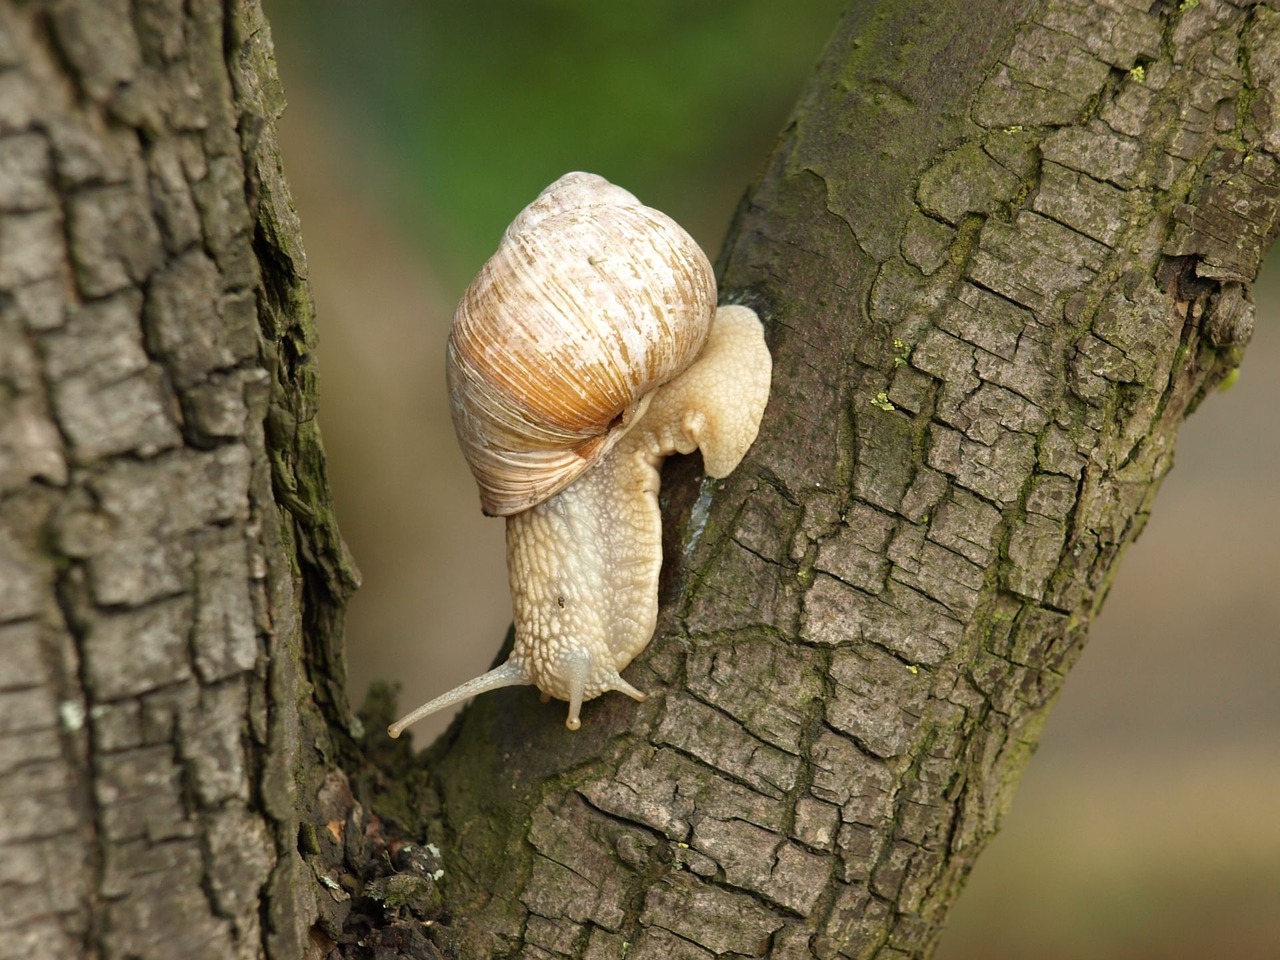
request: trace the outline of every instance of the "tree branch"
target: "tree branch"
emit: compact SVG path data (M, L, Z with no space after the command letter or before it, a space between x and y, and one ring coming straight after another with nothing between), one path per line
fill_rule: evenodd
M751 303L766 317L776 367L773 395L757 447L727 484L698 483L689 464L669 471L668 546L659 637L630 674L652 697L643 707L607 697L589 707L581 733L567 738L522 691L482 698L427 760L445 804L447 885L462 955L675 956L916 956L928 952L975 858L996 827L1124 550L1142 528L1184 416L1237 365L1252 323L1249 287L1277 224L1276 120L1268 77L1279 53L1274 10L1221 3L1145 8L1118 1L1104 4L1047 3L1031 14L1017 4L856 6L840 26L765 173L742 204L721 260L722 298Z

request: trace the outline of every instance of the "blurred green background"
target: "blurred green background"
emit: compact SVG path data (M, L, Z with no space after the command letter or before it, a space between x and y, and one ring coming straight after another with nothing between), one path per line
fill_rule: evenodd
M347 625L353 696L378 677L402 683L401 705L410 707L486 669L509 621L500 521L482 519L471 480L453 439L443 381L443 347L453 303L514 214L551 180L571 168L600 172L686 225L714 258L734 206L758 170L844 5L834 0L610 3L538 0L462 4L381 0L266 0L290 106L281 127L286 166L302 217L321 329L322 419L343 529L365 577ZM1280 428L1280 266L1274 255L1257 292L1259 325L1235 389L1210 399L1188 423L1147 531L1128 555L1083 659L1071 675L1001 833L978 865L937 955L941 960L1118 960L1280 957ZM427 743L440 722L415 729L417 743Z

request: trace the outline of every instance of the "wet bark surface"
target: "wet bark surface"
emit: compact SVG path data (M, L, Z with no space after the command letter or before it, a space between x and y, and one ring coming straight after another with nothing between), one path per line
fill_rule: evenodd
M1253 322L1250 286L1278 224L1280 15L1271 3L857 3L839 27L762 177L744 199L720 262L722 299L751 304L764 316L775 364L773 395L756 447L727 482L702 479L695 458L667 465L665 564L658 636L627 677L651 695L644 705L610 695L587 704L578 734L527 688L482 697L427 755L380 738L390 704L370 704L366 737L345 709L340 618L355 577L335 529L315 422L316 388L305 261L275 148L273 121L282 106L265 22L254 2L0 3L0 711L0 929L15 957L504 956L541 957L908 957L928 954L975 858L994 831L1126 546L1141 531L1185 415L1237 366Z

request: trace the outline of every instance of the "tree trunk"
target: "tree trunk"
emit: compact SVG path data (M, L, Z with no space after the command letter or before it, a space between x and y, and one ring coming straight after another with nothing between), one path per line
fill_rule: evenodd
M927 955L975 858L994 830L1126 545L1140 532L1184 416L1237 365L1252 324L1250 285L1278 222L1280 13L1267 4L1089 2L856 4L839 27L764 174L742 203L720 264L722 299L753 304L765 318L775 362L773 395L757 445L728 482L702 481L695 462L672 463L665 476L666 561L658 636L627 677L651 696L642 706L614 694L589 703L575 735L526 688L482 696L424 758L381 738L389 704L372 705L365 742L345 708L340 617L355 578L334 525L317 430L306 268L273 137L281 102L265 23L255 2L0 3L0 376L0 777L0 929L19 957L435 956L437 944L463 957L890 957Z
M7 957L287 958L308 953L320 888L299 847L300 826L312 820L332 746L347 725L340 626L344 600L355 584L334 525L315 419L314 334L297 223L280 171L273 123L283 104L267 27L257 2L0 2L0 523L0 778L0 923Z
M481 698L430 763L443 800L450 896L464 955L886 957L928 954L975 858L997 826L1064 676L1078 655L1123 549L1141 529L1186 413L1236 365L1253 320L1248 290L1277 221L1277 126L1270 83L1277 65L1280 17L1266 6L1122 3L941 3L854 4L832 41L762 178L742 203L720 264L722 298L754 304L766 319L775 362L774 390L757 446L726 484L698 483L689 465L670 470L664 613L655 643L628 676L652 698L639 708L620 697L598 701L572 738L523 690Z

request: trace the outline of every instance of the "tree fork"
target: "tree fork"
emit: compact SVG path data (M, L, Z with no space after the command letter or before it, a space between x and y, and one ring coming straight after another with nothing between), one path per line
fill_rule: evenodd
M255 2L163 4L0 3L0 615L3 808L0 927L21 956L315 957L380 949L432 957L425 919L460 956L896 957L928 954L975 858L995 828L1125 547L1140 532L1184 416L1238 364L1253 322L1249 288L1276 229L1280 15L1268 5L1097 2L856 4L839 26L762 177L743 200L720 262L721 291L764 315L775 360L774 392L757 447L727 483L701 481L689 462L668 467L663 611L656 640L628 675L651 699L601 698L573 736L525 690L484 697L421 759L379 739L390 705L372 707L366 753L344 704L341 619L355 576L336 532L315 420L314 332L304 256L274 140L281 99L266 25Z

